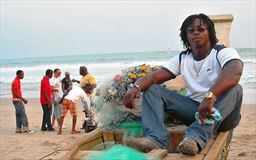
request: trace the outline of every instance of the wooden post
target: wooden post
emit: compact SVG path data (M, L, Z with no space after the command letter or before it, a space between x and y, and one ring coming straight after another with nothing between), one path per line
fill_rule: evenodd
M226 14L222 15L209 15L209 17L214 23L217 37L219 41L218 43L220 44L224 44L229 47L230 45L230 38L231 26L234 18L233 18L232 14Z
M169 143L168 152L171 153L177 153L177 150L176 149L178 145L182 140L184 135L184 132L187 127L184 125L179 125L172 127L168 127L167 130L168 128L169 139Z

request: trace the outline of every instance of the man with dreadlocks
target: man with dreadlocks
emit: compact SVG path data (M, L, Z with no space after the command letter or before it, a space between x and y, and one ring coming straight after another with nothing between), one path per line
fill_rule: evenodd
M144 152L148 152L157 148L167 148L169 143L168 132L164 124L164 112L168 112L173 117L185 123L188 127L185 132L184 138L177 147L177 151L186 154L195 155L203 149L207 144L210 138L218 131L224 131L231 130L237 126L240 120L240 110L242 102L242 88L238 83L242 74L243 64L238 53L235 49L215 44L218 42L213 22L204 14L195 14L186 18L180 29L180 36L185 50L178 55L173 57L165 66L154 72L149 74L142 78L138 79L128 91L124 99L124 103L127 108L134 108L134 99L139 92L143 91L142 110L142 122L143 138L126 138L125 144ZM159 85L161 83L174 78L180 74L185 82L188 90L185 96L180 95ZM207 124L205 120L211 119L215 109L219 111L222 117L221 121L216 121L212 124ZM198 113L198 122L195 118L195 113Z

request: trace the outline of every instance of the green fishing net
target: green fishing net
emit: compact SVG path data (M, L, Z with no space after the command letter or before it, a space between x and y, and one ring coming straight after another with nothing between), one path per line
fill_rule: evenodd
M187 92L187 89L185 88L181 90L178 92L179 94L185 96Z
M90 156L89 154L88 160L148 160L147 156L133 149L123 145L117 144L108 149L99 153L92 153Z
M123 129L124 135L124 137L131 136L136 137L140 137L142 135L141 122L142 121L136 121L128 122L130 121L126 121L122 122L119 126L120 129Z

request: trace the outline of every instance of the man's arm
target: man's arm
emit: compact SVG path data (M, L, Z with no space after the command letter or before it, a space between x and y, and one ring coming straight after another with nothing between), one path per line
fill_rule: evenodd
M95 88L96 88L96 78L95 77L91 75L89 82L90 86L89 84L89 90L91 90Z
M161 69L158 70L154 72L150 73L143 77L137 80L137 81L134 83L138 85L141 91L147 90L152 84L159 84L164 82L173 78L175 78L175 75L170 72L166 71L166 70L161 68ZM134 108L134 99L139 91L139 89L134 87L129 89L128 90L124 98L124 105L128 108Z
M62 92L65 93L65 85L63 81L61 81L61 84Z
M242 61L235 59L236 60L231 60L224 65L222 73L219 76L216 82L209 90L210 91L217 97L226 92L237 85L241 77L243 69L243 65ZM210 115L212 112L212 108L214 104L214 100L205 98L200 105L198 109L199 113L199 118L201 121L205 118L209 118L212 116Z
M75 79L72 79L72 82L75 82L80 83L80 81Z
M89 89L93 89L96 88L96 84L90 84Z
M227 91L237 85L242 75L243 67L243 63L239 60L231 60L225 65L222 72L218 78L216 82L210 89L210 91L212 91L216 97L217 97L223 93Z
M52 104L52 103L51 99L48 95L46 90L44 90L43 93L46 98L48 102L49 108Z
M13 90L13 94L20 99L26 104L28 103L28 100L18 95L18 94L15 88Z
M57 87L56 89L55 86L51 85L51 87L50 85L51 91L58 91Z
M54 80L50 80L50 87L52 91L57 91L56 85L56 81Z

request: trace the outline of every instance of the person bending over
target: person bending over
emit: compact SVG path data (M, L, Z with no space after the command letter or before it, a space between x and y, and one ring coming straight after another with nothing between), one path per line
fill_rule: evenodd
M57 134L62 134L62 127L64 120L65 117L69 109L73 118L72 121L72 129L71 134L76 134L81 132L74 129L76 128L77 114L77 108L76 101L80 99L81 100L83 105L84 105L84 110L88 110L90 106L90 102L89 98L86 94L84 90L84 88L82 88L79 86L74 85L72 88L64 98L63 102L62 103L62 111L60 121L60 126L58 131Z

